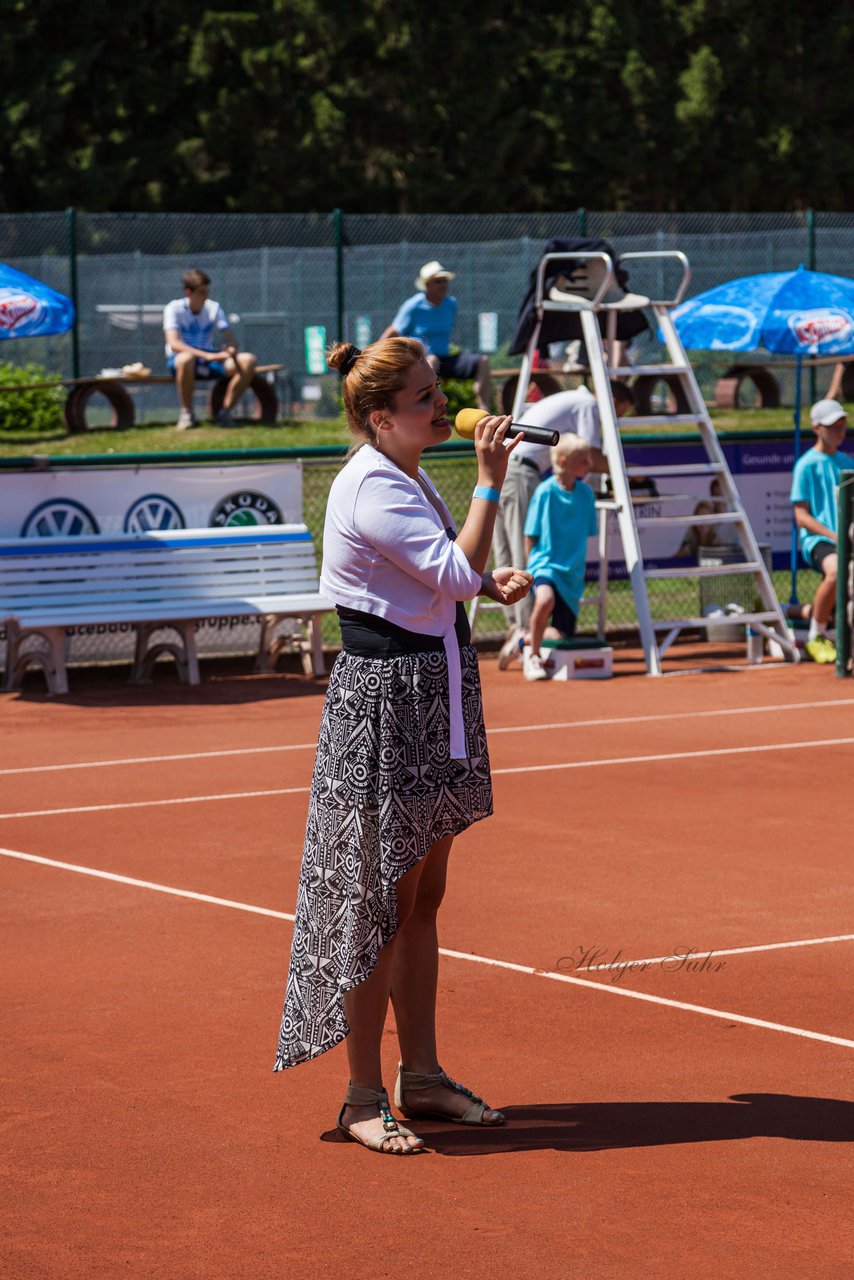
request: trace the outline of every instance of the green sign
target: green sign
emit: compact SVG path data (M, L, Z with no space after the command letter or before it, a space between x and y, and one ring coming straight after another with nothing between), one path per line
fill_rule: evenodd
M361 349L369 345L371 341L371 316L361 315L356 317L355 322L355 345Z
M320 375L328 372L325 353L326 345L326 326L310 326L305 328L305 348L306 368L307 374Z

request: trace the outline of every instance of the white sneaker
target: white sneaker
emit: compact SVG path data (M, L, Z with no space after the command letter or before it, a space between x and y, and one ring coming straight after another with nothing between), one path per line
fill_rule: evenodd
M543 664L539 654L531 654L527 659L525 664L524 673L525 679L529 681L537 681L549 679L548 674Z
M195 419L191 410L181 408L177 424L177 429L182 430L193 429L196 425Z
M506 670L514 660L521 656L522 645L524 640L524 629L517 626L511 629L507 639L500 649L497 664L499 670Z

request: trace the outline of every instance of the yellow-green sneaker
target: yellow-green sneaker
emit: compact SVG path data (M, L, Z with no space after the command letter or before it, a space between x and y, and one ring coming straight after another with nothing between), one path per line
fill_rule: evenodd
M825 635L819 635L814 639L807 642L805 647L807 655L815 662L821 664L835 663L837 654L836 648L832 641Z

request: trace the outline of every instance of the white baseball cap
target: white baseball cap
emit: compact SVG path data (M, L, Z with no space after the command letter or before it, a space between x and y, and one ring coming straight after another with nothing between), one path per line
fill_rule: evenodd
M835 399L822 399L810 408L810 419L812 426L830 426L846 416L846 412L842 405Z
M421 291L425 291L427 283L430 279L439 278L444 279L449 281L455 279L455 274L444 268L439 261L434 260L423 265L415 282L416 287Z

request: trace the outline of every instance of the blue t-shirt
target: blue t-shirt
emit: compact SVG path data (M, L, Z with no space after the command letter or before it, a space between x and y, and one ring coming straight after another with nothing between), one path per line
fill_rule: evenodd
M588 537L597 533L595 497L591 487L577 479L572 490L564 490L554 476L539 485L534 492L527 513L524 534L536 541L528 560L527 569L535 578L543 577L549 580L572 611L577 613L583 592Z
M854 459L840 451L830 456L813 447L797 461L793 472L791 494L791 502L807 502L810 514L833 532L837 532L837 505L836 492L844 472L854 470ZM809 561L813 549L819 542L828 540L821 535L800 529L800 544L803 555Z
M424 293L419 292L402 304L392 323L392 327L403 336L418 339L429 354L444 356L449 352L450 336L455 322L457 310L457 300L450 295L446 296L438 306L431 304Z

